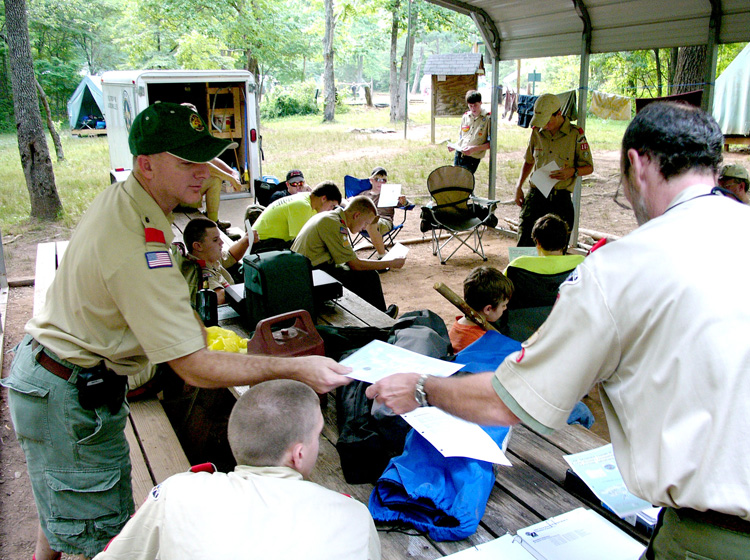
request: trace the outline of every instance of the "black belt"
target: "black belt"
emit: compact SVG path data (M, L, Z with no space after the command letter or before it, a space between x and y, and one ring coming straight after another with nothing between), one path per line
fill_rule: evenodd
M750 522L739 517L710 510L704 512L686 508L680 508L675 510L679 517L689 519L743 534L750 534Z
M36 361L49 372L66 381L69 380L73 372L73 368L68 367L55 360L48 355L45 348L44 348L36 354ZM41 345L34 339L31 344L33 350L34 350Z

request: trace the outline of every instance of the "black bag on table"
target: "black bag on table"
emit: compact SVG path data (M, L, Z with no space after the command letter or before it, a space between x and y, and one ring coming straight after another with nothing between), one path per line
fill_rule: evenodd
M309 259L303 255L287 250L246 255L243 259L247 319L249 328L253 331L258 321L273 316L302 309L308 311L314 319L315 309L313 295L312 267Z

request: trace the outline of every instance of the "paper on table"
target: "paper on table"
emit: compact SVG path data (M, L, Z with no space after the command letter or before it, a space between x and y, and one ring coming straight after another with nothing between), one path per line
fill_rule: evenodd
M560 168L554 160L538 169L530 176L530 182L546 197L548 197L554 186L559 181L550 177L550 174Z
M385 261L400 258L405 258L409 252L409 248L404 245L400 243L396 243L384 256L381 260Z
M507 534L498 538L450 555L445 557L444 560L452 559L457 560L534 560L534 557L521 546L513 541L513 535Z
M340 362L354 370L346 376L370 383L374 383L383 378L396 373L414 372L441 377L449 377L464 365L431 358L381 341L375 340Z
M612 444L608 444L592 450L571 455L565 455L564 458L573 470L604 504L620 517L624 517L652 507L650 503L637 497L628 491L615 461Z
M401 415L410 425L426 439L445 457L468 457L507 466L512 466L503 452L493 439L478 425L453 416L435 407L423 407Z
M644 546L605 519L594 512L583 508L578 508L571 511L519 530L517 534L521 543L540 558L559 560L599 560L603 558L610 560L637 560L644 550Z
M382 184L377 206L380 208L394 207L398 205L398 200L401 195L401 184L389 183Z

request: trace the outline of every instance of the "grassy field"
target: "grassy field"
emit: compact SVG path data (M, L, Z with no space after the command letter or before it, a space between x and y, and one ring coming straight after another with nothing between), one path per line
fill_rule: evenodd
M388 109L369 109L362 107L351 107L337 115L335 123L323 123L320 116L296 117L263 122L261 129L264 153L263 174L283 178L290 168L302 169L308 182L313 184L326 179L334 180L343 187L344 174L366 177L374 166L381 165L388 169L391 181L401 183L406 194L419 202L419 195L426 194L426 176L435 168L453 162L444 145L430 145L429 107L421 102L410 105L410 127L405 140L403 123L394 125L388 121ZM93 198L110 183L107 137L74 138L67 130L61 135L66 159L62 162L53 161L57 187L65 212L63 219L64 225L75 225ZM0 135L0 229L6 235L44 227L29 220L30 206L15 135ZM604 121L589 117L587 128L588 139L596 149L613 150L618 148L627 123ZM498 131L498 154L522 151L528 140L529 130L501 122ZM437 119L435 137L437 143L457 139L460 117ZM516 157L503 162L498 168L498 183L513 183L518 176L522 160ZM486 194L488 179L488 166L482 163L476 175L477 194ZM392 133L354 133L351 129L393 129Z

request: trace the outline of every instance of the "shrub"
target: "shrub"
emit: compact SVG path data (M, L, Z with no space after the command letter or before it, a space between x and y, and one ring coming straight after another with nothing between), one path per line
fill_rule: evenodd
M314 82L306 82L283 86L277 86L268 94L263 99L260 105L260 113L262 119L271 119L281 117L296 115L309 115L318 113L318 107L316 103L316 86Z

